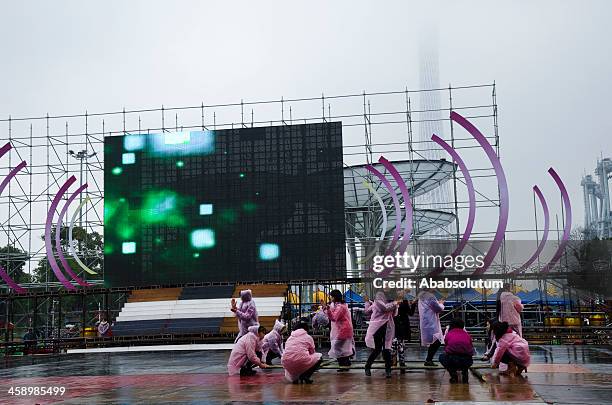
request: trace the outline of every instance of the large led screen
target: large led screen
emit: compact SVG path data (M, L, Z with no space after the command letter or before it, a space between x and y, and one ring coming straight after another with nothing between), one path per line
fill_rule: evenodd
M205 131L189 131L105 137L105 198L104 202L105 280L109 286L133 286L192 283L215 281L283 281L303 279L333 279L342 276L346 267L344 238L342 145L341 122Z

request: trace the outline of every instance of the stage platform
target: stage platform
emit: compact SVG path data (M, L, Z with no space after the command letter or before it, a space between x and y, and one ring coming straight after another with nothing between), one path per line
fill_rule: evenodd
M373 370L372 377L366 377L361 368L342 374L328 368L315 373L313 385L293 385L286 382L281 369L259 370L255 377L227 377L225 366L230 352L226 350L142 352L46 355L6 358L0 370L0 404L94 403L109 404L121 403L138 404L170 403L181 404L194 404L238 402L243 403L285 403L289 402L326 403L496 403L536 404L551 403L576 404L612 404L612 347L604 346L533 346L533 364L525 378L500 376L496 370L482 368L477 370L483 378L471 375L469 384L449 384L449 375L442 370L410 370L402 376L395 370L392 379L385 379L383 370ZM7 393L11 387L55 387L66 387L64 396L12 396ZM407 349L407 357L411 365L418 366L426 353L421 347L411 346ZM359 347L355 366L362 367L368 351Z
M190 344L168 345L133 346L104 347L81 349L68 349L66 354L79 354L102 353L123 353L169 351L192 351L215 350L231 350L234 344L230 343L211 343L209 344Z

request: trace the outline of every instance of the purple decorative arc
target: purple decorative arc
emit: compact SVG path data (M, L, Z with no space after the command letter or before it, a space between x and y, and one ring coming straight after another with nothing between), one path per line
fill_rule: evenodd
M86 282L77 276L72 269L63 254L61 244L61 228L63 224L63 220L64 216L67 211L69 206L80 193L89 185L83 184L70 196L64 205L61 211L57 220L55 239L56 252L57 252L60 262L68 275L80 285L84 287L88 287L93 285Z
M3 180L0 184L0 194L4 190L13 177L15 177L18 172L27 166L27 162L23 161L22 162L10 171L9 173Z
M475 221L476 207L476 203L475 190L472 179L466 164L454 148L453 148L446 142L435 134L430 138L439 145L449 154L459 167L464 177L467 189L469 201L468 217L463 235L456 248L451 254L452 258L460 254L465 247L471 235ZM444 266L429 272L428 276L436 276L440 274L444 271Z
M398 249L399 253L402 254L406 251L407 246L410 240L413 229L413 210L408 189L400 174L394 166L385 158L382 155L379 159L379 161L390 173L398 185L402 194L406 213L405 214L405 221L403 238ZM381 272L381 277L387 275L393 268L391 267ZM401 216L401 211L397 211L396 219ZM395 195L394 191L393 195Z
M11 278L2 266L0 266L0 276L6 283L10 287L17 293L23 293L27 292L25 288L22 287ZM26 162L22 161L16 168L12 169L9 173L3 180L0 184L0 196L4 190L13 177L22 169L26 166ZM7 143L0 148L0 158L6 154L12 147L10 143Z
M533 190L537 195L543 210L544 218L544 227L542 237L536 249L533 254L522 266L510 273L510 274L515 275L528 268L538 257L541 253L547 241L549 233L549 225L550 220L549 215L549 209L546 200L541 191L537 185L533 186Z
M2 266L0 266L0 277L6 282L8 286L12 288L15 292L20 293L26 293L27 291L26 289L22 287L18 284L8 275Z
M396 223L392 241L391 242L384 255L389 255L394 249L401 232L401 209L399 201L394 189L391 184L384 175L371 165L366 165L366 169L372 173L384 184L387 189L393 200L394 205L396 213L396 217L395 221ZM372 271L371 267L368 271Z
M560 191L565 212L565 224L561 240L555 253L549 262L541 270L542 273L548 273L560 258L563 255L565 247L569 239L572 222L572 215L570 199L564 183L553 168L549 168L548 172L556 183Z
M358 263L362 263L366 262L376 255L380 246L383 242L387 229L387 214L385 206L383 201L377 190L370 185L367 181L363 181L363 185L374 195L378 202L381 209L382 217L382 228L381 233L374 247L371 252L357 262Z
M504 238L508 220L509 206L509 200L507 183L504 171L498 156L483 134L471 123L465 118L459 114L453 111L450 115L451 119L460 125L465 129L473 136L483 149L487 155L493 167L497 179L499 192L499 218L497 228L493 240L489 249L483 260L483 265L474 271L472 275L478 275L482 274L489 268L501 246Z
M57 208L61 199L67 190L76 180L76 176L71 176L60 188L52 202L46 219L44 241L45 239L46 254L50 265L58 280L69 290L74 290L76 289L66 278L59 267L54 257L53 252L51 238L52 226L52 222L55 211Z
M1 147L0 148L0 158L4 156L12 147L10 143L9 144L8 142Z

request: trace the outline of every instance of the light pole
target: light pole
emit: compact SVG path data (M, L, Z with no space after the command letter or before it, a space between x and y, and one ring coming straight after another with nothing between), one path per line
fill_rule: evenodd
M79 180L81 185L83 184L83 161L95 156L98 152L95 152L88 154L87 150L82 150L76 153L72 150L69 150L69 155L80 161L80 176ZM79 227L82 228L82 205L81 207L82 199L82 192L79 195Z

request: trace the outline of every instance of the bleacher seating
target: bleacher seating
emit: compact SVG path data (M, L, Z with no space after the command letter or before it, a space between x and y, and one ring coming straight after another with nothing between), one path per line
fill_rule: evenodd
M143 335L158 335L163 334L166 328L167 320L163 319L154 319L152 320L144 320L128 321L116 322L113 328L113 335L118 336Z
M183 288L179 298L181 300L206 299L222 298L226 298L231 296L234 290L234 285L229 285L227 286L215 286L193 287L187 287Z
M287 285L240 285L236 286L215 286L138 290L134 290L115 321L112 334L120 336L174 334L220 334L237 333L238 329L236 317L230 310L231 297L238 298L240 290L248 288L252 290L257 307L260 324L270 329L280 314L287 289Z
M182 288L162 288L158 289L151 289L133 290L127 302L145 302L154 301L173 300L177 299L181 293Z

